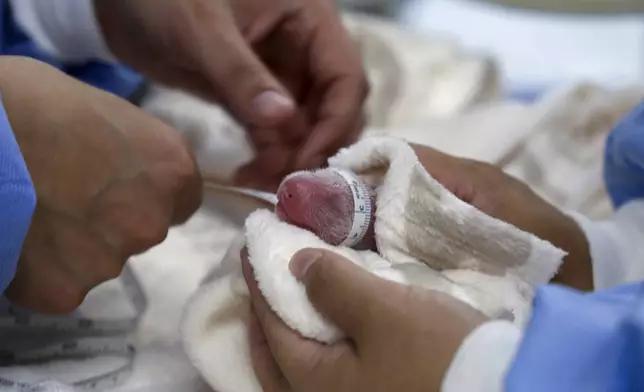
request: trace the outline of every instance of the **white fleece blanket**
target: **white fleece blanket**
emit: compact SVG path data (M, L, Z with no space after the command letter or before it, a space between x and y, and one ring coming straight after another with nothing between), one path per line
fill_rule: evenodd
M206 381L218 392L253 392L261 390L252 368L247 327L249 307L248 291L241 272L239 251L245 243L261 291L275 312L292 328L306 337L330 344L343 337L343 333L317 312L307 298L304 287L291 275L288 266L291 257L299 250L308 247L323 248L335 251L368 271L389 280L445 292L467 302L491 317L508 317L521 325L526 319L534 286L548 282L555 273L565 253L552 245L512 226L488 216L457 198L431 177L419 162L410 146L404 141L389 137L371 137L341 151L329 160L330 166L351 170L358 174L375 187L377 193L375 231L378 253L328 245L312 233L280 221L272 211L261 209L251 214L246 221L244 237L238 237L221 266L213 271L190 301L185 313L182 331L187 353Z

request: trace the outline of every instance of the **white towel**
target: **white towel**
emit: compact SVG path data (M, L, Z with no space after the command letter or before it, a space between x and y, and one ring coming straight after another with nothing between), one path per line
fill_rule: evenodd
M348 169L360 175L376 187L377 197L375 232L379 253L330 246L311 233L280 221L272 211L259 210L248 216L244 237L237 238L220 267L209 275L186 309L182 330L185 347L189 356L206 381L218 392L260 392L261 388L253 372L247 333L247 322L250 309L247 287L242 276L239 251L246 244L260 289L275 312L292 328L309 338L324 342L334 342L343 336L342 332L317 312L308 300L304 287L291 275L288 265L291 257L301 249L309 247L330 249L383 278L449 293L467 302L491 317L510 316L519 326L526 320L534 287L549 281L556 272L565 253L551 244L485 214L455 197L428 174L407 142L389 137L371 137L341 151L329 161L330 166Z

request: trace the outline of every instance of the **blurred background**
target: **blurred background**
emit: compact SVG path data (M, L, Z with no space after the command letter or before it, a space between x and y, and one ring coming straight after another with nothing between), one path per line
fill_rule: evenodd
M515 98L532 100L541 92L555 85L582 81L593 82L609 87L620 87L644 82L644 0L338 0L344 9L366 13L393 21L404 28L427 34L447 35L457 39L464 48L482 52L494 58L501 70L504 92Z

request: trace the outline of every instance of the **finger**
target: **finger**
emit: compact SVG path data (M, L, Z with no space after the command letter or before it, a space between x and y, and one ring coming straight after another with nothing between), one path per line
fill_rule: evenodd
M292 157L292 152L286 149L284 146L275 144L265 148L254 160L243 166L238 170L233 181L238 186L247 187L257 189L264 187L267 180L285 172L289 164Z
M284 374L290 381L312 377L314 372L327 372L329 366L337 366L344 369L349 369L354 358L350 347L345 343L339 343L333 346L328 346L306 339L288 327L272 310L264 298L258 287L246 254L242 251L242 263L243 271L249 290L254 311L265 335L274 359Z
M167 195L160 195L152 180L144 174L137 174L135 177L116 182L109 187L104 189L93 198L87 210L87 216L93 228L99 232L111 246L120 250L126 256L141 253L164 240L171 223L171 214L168 208L172 204L160 199ZM135 201L143 199L144 203Z
M213 90L210 80L206 78L202 72L189 68L178 67L164 68L150 75L155 79L165 85L190 92L197 97L203 100L218 103L222 102L221 96L218 92Z
M249 337L251 356L253 368L263 390L267 392L281 392L286 390L287 383L283 376L279 367L272 356L268 342L257 317L252 309L250 309L249 320Z
M246 256L242 255L243 274L248 285L250 296L254 311L262 327L275 358L279 364L287 364L295 362L301 356L304 350L311 350L322 349L322 346L307 340L291 329L274 313L264 298L256 283L254 274Z
M420 162L428 173L452 193L465 202L470 203L474 200L475 192L475 183L472 176L474 162L470 160L460 158L449 155L430 147L415 144L411 144Z
M458 158L447 154L431 147L412 143L410 145L416 154L420 162L427 171L432 175L437 174L437 175L445 171L456 164Z
M294 113L296 108L295 103L286 90L256 56L239 31L230 13L215 10L212 18L199 17L198 19L206 22L200 24L194 47L199 68L221 96L223 102L242 123L259 127L269 128L280 124L289 119ZM219 30L213 35L213 27Z
M190 176L183 179L174 196L174 204L173 213L171 219L171 223L173 226L185 224L200 207L203 201L203 179L201 174L197 171L196 175Z
M333 154L339 149L349 144L357 139L362 131L363 121L364 83L361 78L353 77L348 77L335 81L323 95L321 102L314 117L316 121L310 134L303 144L297 157L296 166L304 168L312 157L322 155L328 156Z
M297 253L291 261L290 267L293 275L305 285L309 299L318 310L352 338L360 345L362 339L367 337L368 330L384 314L383 297L387 295L390 288L387 281L383 280L359 267L343 257L329 251L314 249L306 249Z
M307 134L310 127L310 121L306 112L298 109L289 121L285 122L282 126L277 129L265 129L249 128L248 133L252 143L258 147L268 144L281 143L297 148L302 142Z
M309 18L304 15L302 4L291 2L292 9L284 12L283 16L274 29L260 44L254 47L257 53L268 68L272 70L273 74L288 91L297 103L303 104L307 102L306 98L312 90L312 81L309 75L308 52L310 40L307 27ZM297 140L299 146L303 138L310 133L310 123L308 117L308 112L300 107L293 119L289 121L279 134L283 137L288 137L292 140Z
M302 163L312 156L322 154L330 155L362 131L363 105L368 95L369 89L359 51L343 25L332 2L316 2L318 9L317 18L319 22L317 29L311 34L309 65L315 93L309 96L313 109L315 125L308 139L302 148L298 162Z

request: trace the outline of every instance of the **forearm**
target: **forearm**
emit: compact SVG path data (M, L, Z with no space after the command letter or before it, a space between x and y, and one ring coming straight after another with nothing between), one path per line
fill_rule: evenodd
M7 117L4 107L0 104L0 294L2 294L13 278L15 273L22 246L29 228L36 201L35 192L25 163Z
M71 62L83 62L90 59L114 60L103 38L101 30L94 13L94 2L90 0L57 0L53 1L31 0L9 0L13 11L13 16L20 27L45 51L62 61Z

